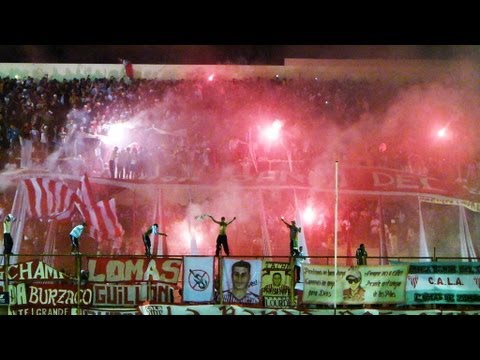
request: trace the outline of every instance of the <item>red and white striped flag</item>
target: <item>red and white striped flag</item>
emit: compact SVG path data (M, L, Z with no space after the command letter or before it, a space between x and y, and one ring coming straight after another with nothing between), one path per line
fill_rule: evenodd
M32 178L23 181L27 191L28 201L27 211L29 216L36 218L43 217L50 217L59 220L67 219L72 216L74 209L74 202L79 201L78 197L73 191L69 189L67 185L62 182L43 178Z
M115 199L111 199L107 201L105 199L90 207L86 207L83 203L77 203L77 207L85 220L89 226L90 235L98 240L105 239L117 239L123 235L124 231L121 225L118 221L116 214Z
M77 191L78 197L82 200L84 205L88 207L90 207L94 205L93 191L86 173L83 177L82 175L80 187Z
M94 238L98 240L110 239L117 240L124 234L124 230L118 220L116 213L116 206L115 199L105 200L100 201L95 204L94 201L92 188L86 174L81 178L81 185L78 193L81 200L80 202L76 204L78 209L89 226L90 235Z
M75 205L89 226L90 235L97 240L109 239L118 240L125 233L117 217L115 199L103 200L95 203L92 188L87 176L85 174L81 180L81 184L76 193L70 189L63 182L42 178L37 178L27 179L23 181L27 190L28 198L28 205L27 209L28 215L35 218L44 217L49 217L58 220L62 220L71 219L75 210Z

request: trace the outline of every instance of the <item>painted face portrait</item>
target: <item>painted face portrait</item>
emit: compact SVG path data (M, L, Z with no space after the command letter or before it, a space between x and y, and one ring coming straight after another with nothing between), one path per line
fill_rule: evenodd
M232 269L232 278L233 288L236 290L247 290L250 280L250 269L246 267L235 265L237 266L234 265Z
M277 287L280 286L281 282L282 279L281 274L277 273L275 273L272 278L272 281L273 285Z

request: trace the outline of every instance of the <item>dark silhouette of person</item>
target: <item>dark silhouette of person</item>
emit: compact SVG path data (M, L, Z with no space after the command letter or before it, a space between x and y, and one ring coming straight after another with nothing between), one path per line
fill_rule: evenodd
M145 255L148 257L152 256L151 255L151 243L150 236L152 233L157 235L168 236L166 233L160 233L158 227L158 223L157 225L156 223L149 227L149 229L144 233L143 234L142 238L145 248Z
M290 252L291 256L294 256L297 251L298 253L298 235L301 231L301 227L297 227L296 224L295 220L292 220L290 224L285 221L283 217L281 217L281 221L289 228L290 232Z
M214 222L220 225L219 234L217 238L216 245L216 249L215 256L219 256L222 246L226 255L229 256L229 251L228 240L227 236L226 231L227 226L233 222L236 218L235 216L230 222L225 222L225 217L221 217L221 221L218 221L214 219L210 214L209 216L212 220Z
M367 260L368 254L363 243L362 243L356 251L357 266L358 265L367 265Z

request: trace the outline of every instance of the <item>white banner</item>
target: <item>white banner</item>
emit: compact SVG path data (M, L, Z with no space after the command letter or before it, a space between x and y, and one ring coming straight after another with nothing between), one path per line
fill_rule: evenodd
M106 316L115 315L140 315L140 312L136 310L129 310L110 308L112 309L93 308L89 308L87 309L81 309L81 315L108 315Z
M193 306L171 305L146 305L139 306L139 310L142 315L155 315L159 316L170 315L325 315L329 316L338 315L429 315L480 315L480 310L463 311L434 309L416 310L406 310L371 309L367 308L359 309L306 309L302 311L294 309L280 309L258 308L243 307L234 305L197 305Z
M480 275L470 275L454 273L455 274L409 274L407 277L407 282L406 291L431 291L435 290L456 291L465 291L478 292L480 289Z
M146 305L138 307L142 315L299 315L302 313L298 310L292 309L276 309L254 308L232 305L194 305L190 306L172 305Z
M261 277L262 273L262 260L223 259L223 266L222 270L223 274L222 284L223 288L223 303L260 304Z
M183 288L183 301L192 302L209 302L213 301L214 257L191 257L185 256L184 261Z

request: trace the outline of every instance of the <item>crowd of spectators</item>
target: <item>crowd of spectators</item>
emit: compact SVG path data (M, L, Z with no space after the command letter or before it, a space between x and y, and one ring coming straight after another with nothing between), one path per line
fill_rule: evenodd
M480 168L477 154L452 162L447 153L431 152L390 142L387 147L366 136L362 138L363 147L351 147L335 139L337 132L355 128L367 118L378 120L378 127L382 127L382 117L403 90L423 84L393 84L360 80L342 80L261 78L170 81L122 78L85 78L59 81L45 77L20 79L5 77L0 80L0 167L26 168L45 165L45 160L53 154L57 154L54 170L127 180L174 176L180 177L209 176L231 168L241 174L251 175L268 170L282 170L306 173L321 161L338 159L350 165L384 167L476 185ZM396 253L409 246L418 228L417 216L404 216L415 211L397 206L386 207L383 222L386 228L382 229L377 201L354 201L344 206L340 228L345 242L361 240L369 247L376 246L379 235L389 238L390 252ZM281 147L262 141L258 129L279 117L285 122ZM317 242L314 253L322 253L331 248L332 214L325 213L325 222L311 231L322 235L323 242ZM266 221L272 239L283 236L278 229L278 216L273 205L282 199L265 200ZM111 139L105 141L111 127L119 124L132 124L127 144ZM243 236L253 239L252 254L262 252L262 239L254 237L261 230L245 227ZM283 253L282 245L272 242L273 253ZM292 207L290 216L296 216ZM31 151L26 148L31 141Z
M478 164L476 154L452 163L446 153L424 152L420 149L390 142L383 149L374 138L365 138L361 147L335 142L333 129L354 128L367 117L377 119L379 129L382 125L382 116L400 93L413 84L392 84L367 80L275 79L254 78L250 79L180 80L176 81L121 78L86 78L58 81L45 76L39 80L31 78L19 79L6 77L0 80L0 142L5 151L0 160L0 169L10 164L25 168L43 162L49 154L61 149L59 159L70 159L64 171L89 172L98 176L111 176L128 179L157 176L161 173L176 176L190 176L208 173L232 165L245 173L297 165L296 171L308 171L314 162L335 157L351 165L388 167L424 175L447 177L451 180L476 178ZM102 139L114 124L131 123L135 118L135 123L131 144L107 144ZM279 116L285 124L281 147L266 143L260 137L258 129ZM32 158L22 153L24 140L32 142ZM115 163L113 174L108 164L111 159ZM112 157L113 146L118 146L118 152Z

